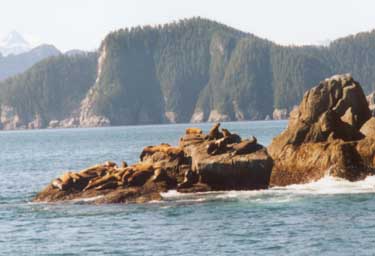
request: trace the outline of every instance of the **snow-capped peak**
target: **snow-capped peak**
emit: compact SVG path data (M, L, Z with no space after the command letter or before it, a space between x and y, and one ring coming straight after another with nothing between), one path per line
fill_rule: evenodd
M11 54L19 54L28 51L32 48L32 46L21 34L16 31L11 31L7 36L0 40L0 52L5 56Z

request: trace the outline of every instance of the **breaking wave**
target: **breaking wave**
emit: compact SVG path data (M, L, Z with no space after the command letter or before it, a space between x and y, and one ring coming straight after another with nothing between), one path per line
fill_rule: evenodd
M174 190L162 193L163 201L188 202L226 201L248 200L253 202L270 203L282 203L291 201L305 196L324 195L352 194L371 193L375 193L375 176L369 176L365 179L360 181L354 182L339 178L330 176L327 176L317 181L305 184L291 185L283 187L275 187L265 190L241 191L223 191L194 193L180 193Z

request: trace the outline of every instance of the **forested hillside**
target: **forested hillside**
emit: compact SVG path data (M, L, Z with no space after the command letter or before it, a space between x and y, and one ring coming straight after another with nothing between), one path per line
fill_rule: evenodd
M198 122L207 121L264 119L271 116L275 108L285 108L290 109L299 102L305 91L327 77L337 73L352 73L355 79L359 80L367 93L375 89L375 39L375 31L359 34L334 41L327 47L304 46L304 47L281 46L269 41L206 19L195 18L155 27L146 26L120 30L109 34L103 41L97 54L70 56L60 56L37 64L24 74L7 80L0 85L1 104L12 107L21 120L27 123L38 115L43 121L43 128L51 121L74 116L81 126L143 124L173 122Z
M71 117L79 109L80 103L85 96L90 87L95 81L96 76L97 56L96 52L87 54L72 56L61 55L49 58L40 62L24 73L8 79L0 84L1 121L4 127L15 128L18 126L23 127L36 118L41 120L38 128L47 126L49 121L54 120L61 120Z

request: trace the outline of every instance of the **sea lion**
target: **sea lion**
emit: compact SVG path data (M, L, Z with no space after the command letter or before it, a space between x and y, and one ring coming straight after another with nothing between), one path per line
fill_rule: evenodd
M220 124L221 123L218 123L214 124L212 128L211 128L207 137L210 140L218 139L224 136L222 134L219 130Z
M96 165L91 167L80 171L80 172L77 174L83 178L87 178L91 179L96 177L103 176L107 173L108 169L106 166L102 165Z
M63 175L56 179L52 181L51 186L52 184L52 187L56 188L62 191L65 191L74 188L75 183L77 183L78 186L78 182L81 178L77 173L71 172L66 172L68 173L64 173Z
M235 150L234 151L233 155L248 154L255 152L263 147L257 143L257 139L253 136L252 137L237 144L235 144L231 147Z
M162 143L162 144L154 146L149 146L144 148L140 156L140 160L143 161L145 160L147 156L151 156L156 153L160 152L165 154L174 158L179 156L183 156L183 150L179 147L172 147L171 145L164 143Z
M128 183L128 179L134 174L134 170L130 168L127 168L125 172L123 174L120 180L122 181L120 182L124 185L127 185Z
M121 167L124 168L128 167L128 166L127 162L123 161L121 163Z
M215 152L217 148L217 144L213 141L214 142L210 142L207 146L206 149L207 153L211 155L211 153L212 155L214 151Z
M106 183L111 182L118 182L118 177L114 176L116 175L107 174L107 175L90 180L88 184L83 190L84 191L86 191L93 188L102 186L103 185Z
M186 128L185 133L186 135L190 135L201 134L203 133L202 129L193 127L191 128Z
M113 162L109 161L106 161L104 164L104 166L109 167L117 167L117 164Z
M241 139L238 135L234 134L231 134L231 135L221 138L209 143L207 146L207 152L208 154L213 155L223 153L227 151L228 149L228 145L233 143L237 143L241 141Z
M63 184L60 178L56 178L58 179L54 179L51 184L53 188L56 188L60 190L61 191L65 190L63 188Z
M120 185L118 181L112 180L114 181L111 181L107 182L102 185L96 187L93 189L97 190L112 189L116 188Z
M221 130L224 137L228 137L228 136L232 135L229 131L228 129L222 128Z

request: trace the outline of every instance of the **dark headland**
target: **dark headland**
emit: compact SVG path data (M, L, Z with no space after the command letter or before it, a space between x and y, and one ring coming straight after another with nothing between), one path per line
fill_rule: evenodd
M224 128L220 128L220 124L215 124L207 134L198 128L188 128L181 138L178 146L171 146L167 144L145 147L141 153L139 162L129 166L124 161L120 166L110 161L78 172L68 172L54 180L35 197L34 201L45 202L62 201L75 199L94 198L92 203L141 203L153 200L162 200L161 193L170 190L176 190L180 192L196 192L220 190L251 190L266 189L272 186L306 183L317 180L328 174L352 181L360 180L375 173L375 118L371 117L371 113L364 93L360 85L349 74L336 75L323 81L305 93L301 103L292 113L287 128L275 138L267 148L259 144L255 137L244 139Z

